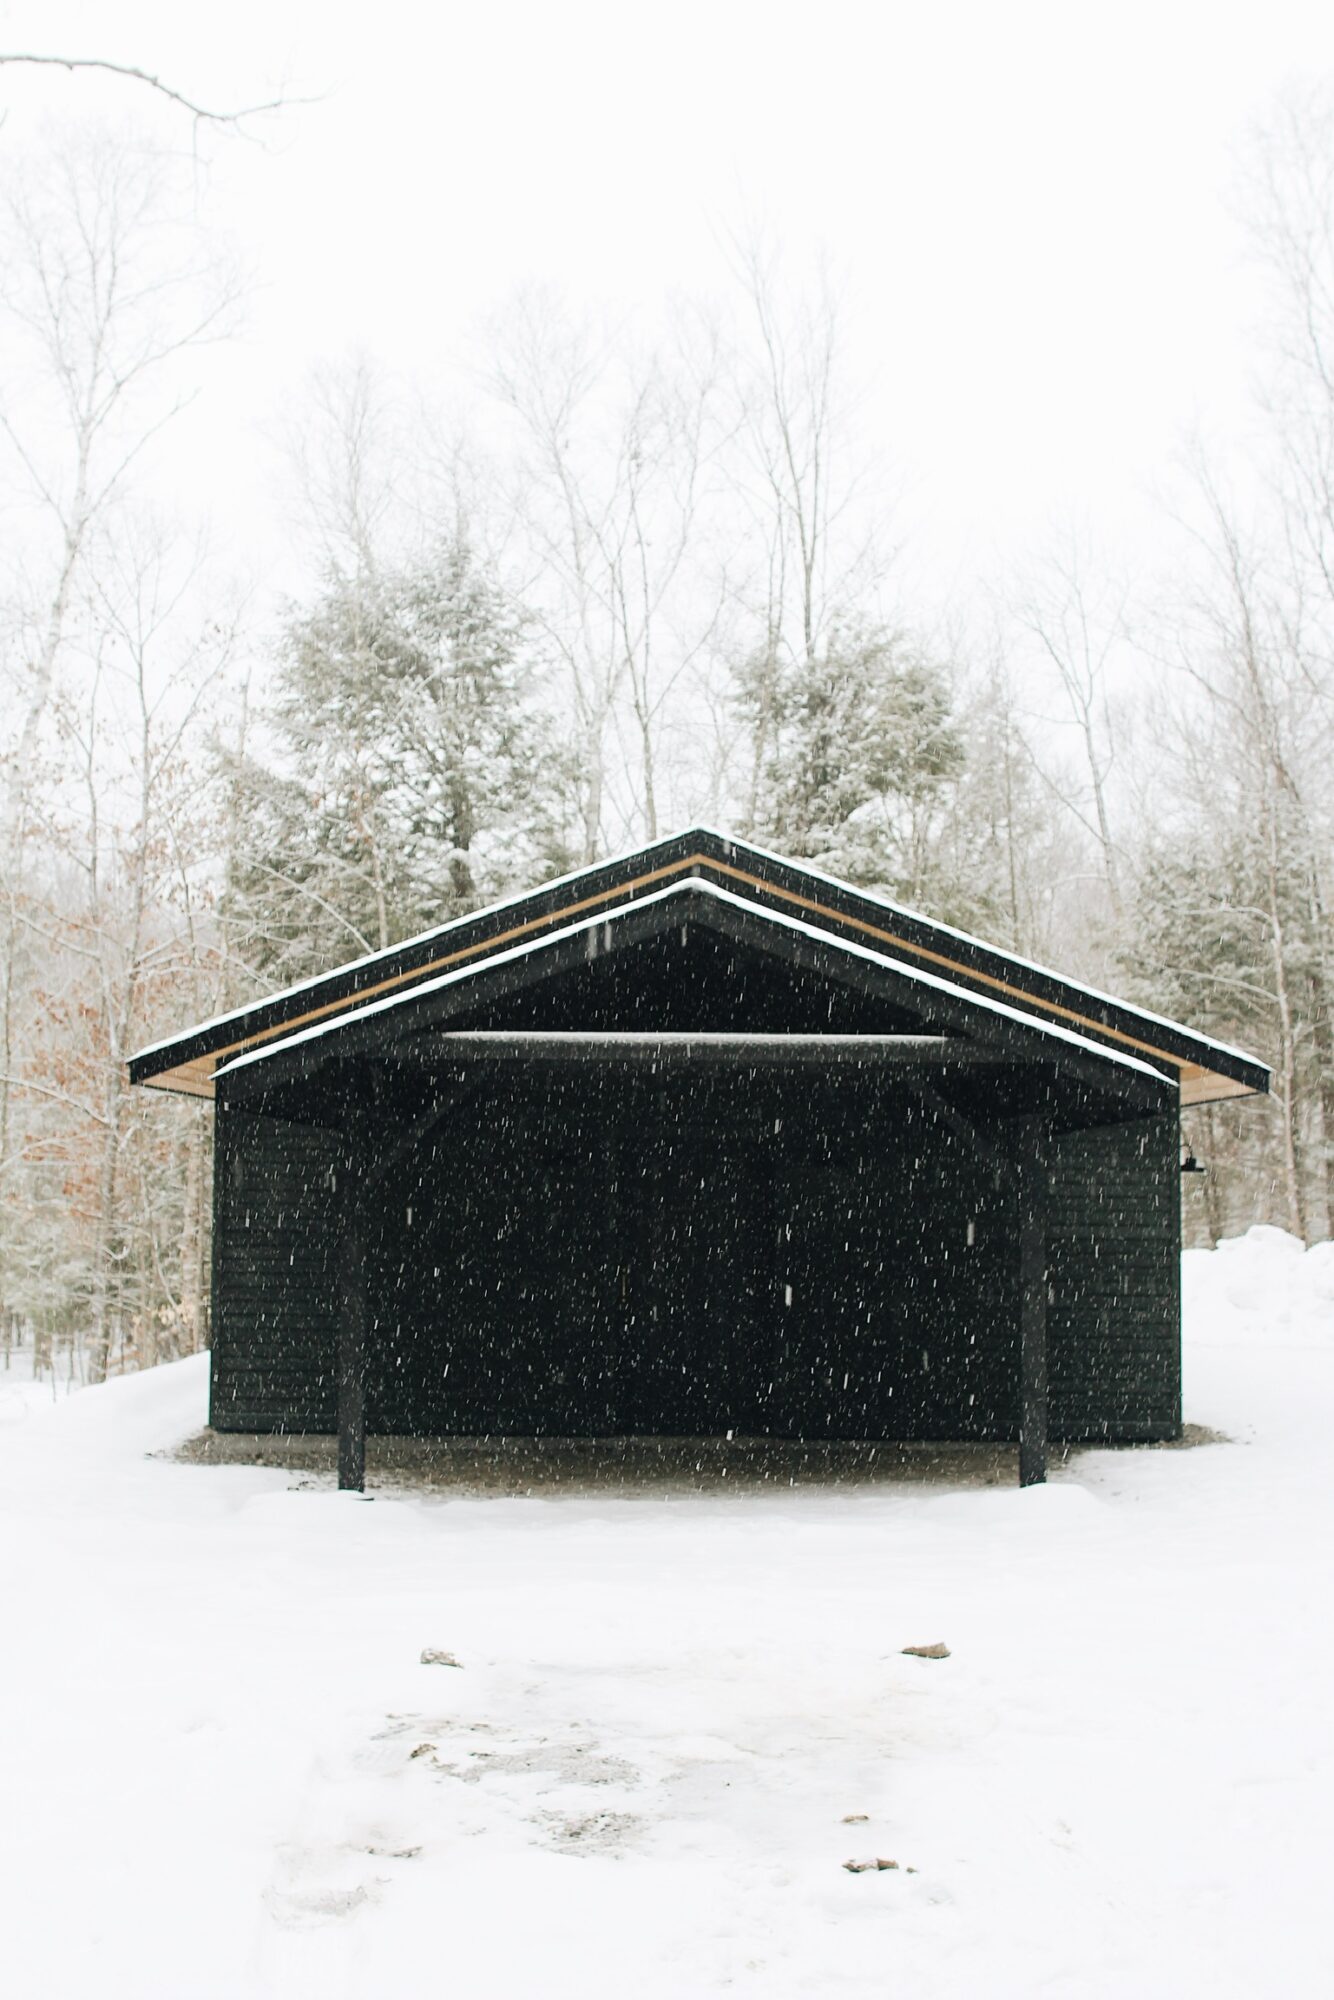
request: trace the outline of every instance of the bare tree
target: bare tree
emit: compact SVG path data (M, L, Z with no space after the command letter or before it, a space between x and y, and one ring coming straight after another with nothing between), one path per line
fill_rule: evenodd
M1267 365L1263 395L1278 459L1276 483L1293 556L1330 607L1334 609L1334 87L1290 88L1278 99L1267 122L1254 131L1246 156L1241 200L1243 219L1268 286Z
M139 66L96 57L74 57L50 53L0 52L0 67L59 68L69 74L84 73L100 74L144 88L189 115L197 126L203 124L241 128L249 121L284 108L290 103L310 101L292 99L283 94L272 99L225 110L208 106Z
M719 605L696 560L711 467L719 446L716 354L708 328L684 327L670 345L645 357L594 333L589 325L571 319L552 296L533 293L518 299L497 335L493 364L495 390L518 420L517 500L531 564L520 591L535 608L567 675L575 728L582 858L592 860L602 849L609 809L636 820L647 838L656 838L660 825L659 741L666 705L706 641ZM633 803L610 798L609 751L623 714L632 733L637 781Z
M747 768L743 778L743 818L750 828L762 824L764 794L779 747L785 692L815 670L838 627L878 623L885 615L884 597L898 553L891 531L884 469L859 446L856 423L858 397L851 386L846 353L846 302L824 266L805 290L792 287L779 254L761 229L752 229L731 239L731 260L742 303L742 322L733 363L733 386L737 409L732 505L740 530L731 588L745 636L733 665L747 726Z
M325 572L360 578L370 585L404 531L404 517L413 511L404 505L405 463L410 464L404 428L393 392L383 372L369 355L357 351L341 363L312 369L305 401L284 429L282 439L296 478L299 530L314 543L315 555Z
M1290 1228L1304 1234L1309 1196L1300 1156L1306 1078L1301 1060L1302 1043L1313 1043L1323 1137L1320 1197L1329 1231L1328 1141L1334 1134L1334 1066L1328 1058L1327 927L1321 886L1328 852L1327 770L1334 743L1334 715L1325 699L1318 659L1321 637L1306 626L1300 590L1285 569L1282 542L1274 552L1241 528L1235 508L1206 460L1196 457L1214 585L1199 618L1212 643L1187 668L1218 716L1220 739L1238 776L1258 857L1259 909L1267 938L1277 1034L1284 1165Z
M1257 256L1270 281L1268 407L1277 454L1276 484L1283 520L1282 554L1288 578L1285 623L1292 642L1288 650L1306 697L1308 732L1327 747L1334 732L1334 88L1327 83L1311 87L1290 86L1279 98L1266 122L1251 136L1242 208ZM1309 972L1310 1023L1321 1066L1324 1140L1323 1159L1328 1204L1334 1210L1334 943L1329 936L1334 905L1334 810L1327 782L1305 786L1301 819L1312 935Z
M1062 787L1051 762L1043 759L1040 768L1066 808L1096 843L1113 917L1119 926L1124 910L1120 848L1113 827L1111 792L1118 747L1111 684L1118 645L1124 640L1127 590L1098 569L1085 531L1071 525L1012 589L1011 612L1036 646L1039 658L1060 689L1065 714L1057 719L1076 731L1085 782L1077 790Z
M231 666L238 629L197 606L201 566L191 551L176 552L153 521L131 522L102 553L93 587L95 647L81 692L62 695L59 718L67 769L79 779L63 817L63 858L79 893L56 900L48 920L76 964L86 1038L82 1067L90 1158L85 1197L90 1247L89 1372L94 1381L106 1374L116 1331L125 1332L128 1269L147 1263L155 1278L145 1289L197 1329L199 1297L186 1304L168 1272L196 1268L198 1218L188 1201L176 1244L163 1244L160 1221L180 1215L179 1190L169 1203L125 1200L128 1165L141 1129L131 1115L126 1060L151 1026L163 997L187 987L199 998L214 945L197 923L188 890L207 846L207 789L201 785L202 717ZM201 1160L191 1167L197 1207ZM142 1296L134 1302L139 1321L145 1319Z
M94 549L129 487L132 468L184 400L176 365L184 350L226 330L235 298L235 284L201 248L197 229L179 220L170 166L128 146L97 139L67 147L18 175L3 222L7 238L0 303L9 336L0 422L10 493L7 671L10 726L0 787L0 1167L10 1155L11 1102L19 1056L15 1036L16 970L43 828L41 801L60 666L75 628L89 623Z

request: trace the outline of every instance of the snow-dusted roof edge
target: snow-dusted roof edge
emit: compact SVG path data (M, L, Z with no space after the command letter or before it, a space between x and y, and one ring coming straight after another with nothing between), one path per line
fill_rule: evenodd
M260 997L144 1046L129 1059L134 1062L171 1047L174 1043L241 1020L261 1007L267 1007L311 992L336 977L368 968L449 934L453 930L502 913L515 904L578 881L595 870L617 867L646 852L639 846L548 879L394 943ZM651 843L662 847L691 833L712 833L716 839L731 841L735 838L695 824Z
M896 904L803 861L795 863L749 840L738 843L766 860L797 869L812 879L877 905L889 913L919 923L943 936L1006 960L1013 967L1077 990L1081 995L1198 1042L1272 1073L1272 1067L1248 1052L1203 1035L1184 1024L1090 986L1081 981L900 903ZM733 836L714 834L715 838L732 840ZM706 832L707 828L691 829Z
M1171 1081L1152 1064L1087 1038L1070 1029L964 987L915 966L908 965L792 917L759 906L719 886L691 875L609 911L600 912L492 955L477 964L459 967L245 1052L216 1069L218 1079L466 981L496 966L516 962L561 942L615 922L682 893L707 896L745 913L762 915L765 921L899 976L1079 1050L1164 1083Z
M747 839L695 822L650 844L653 849L699 834L750 852L781 867L794 868L814 881L854 896L894 916L921 924L940 936L1001 958L1017 969L1074 989L1087 999L1132 1014L1140 1020L1272 1073L1271 1066L1247 1051L1202 1035L1184 1024L1129 1003L909 907L892 902L803 861L798 863ZM129 1060L140 1062L183 1041L242 1021L258 1008L279 1004L324 987L331 979L371 967L511 908L516 903L577 882L595 869L614 868L651 851L638 847L553 877L518 895L511 894L464 915L253 1000L143 1046ZM1018 1010L1023 1019L1039 1018Z

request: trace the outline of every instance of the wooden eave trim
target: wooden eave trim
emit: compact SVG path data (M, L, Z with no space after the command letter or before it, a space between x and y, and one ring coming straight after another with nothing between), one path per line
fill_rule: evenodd
M195 1062L142 1079L142 1087L158 1089L211 1102L215 1095L211 1069L205 1069Z
M1253 1086L1202 1068L1197 1065L1183 1065L1179 1100L1184 1107L1258 1094Z
M1031 991L869 921L844 912L702 851L698 851L467 945L332 1000L141 1080L146 1086L212 1099L214 1070L224 1061L343 1011L351 1012L369 1001L507 945L690 870L709 869L837 925L844 926L965 980L981 985L1027 1008L1056 1016L1095 1037L1107 1039L1178 1072L1182 1103L1200 1103L1256 1093L1255 1087L1170 1052L1064 1004L1035 996Z

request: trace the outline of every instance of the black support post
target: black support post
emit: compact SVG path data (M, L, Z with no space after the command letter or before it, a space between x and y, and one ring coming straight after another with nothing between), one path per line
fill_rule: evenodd
M365 1231L362 1210L358 1150L351 1143L340 1173L341 1210L338 1417L338 1489L363 1492L365 1483L365 1383L368 1307Z
M1049 1161L1048 1135L1043 1119L1025 1118L1018 1186L1020 1206L1020 1416L1019 1481L1022 1487L1045 1482L1047 1472L1048 1368L1047 1358Z

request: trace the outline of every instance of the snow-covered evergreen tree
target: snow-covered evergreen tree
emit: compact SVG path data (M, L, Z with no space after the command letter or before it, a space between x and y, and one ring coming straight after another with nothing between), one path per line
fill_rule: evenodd
M273 754L236 767L231 778L246 794L248 833L228 884L227 913L250 937L255 964L292 976L386 944L476 907L513 884L557 871L567 861L559 832L560 761L546 755L524 618L478 557L461 526L419 558L390 569L331 576L320 600L292 620L286 634L271 721Z
M908 901L938 901L932 857L941 809L965 762L948 670L913 640L876 626L836 627L815 656L741 678L741 707L752 730L767 732L769 744L762 767L754 830L767 844L859 884L875 886Z

